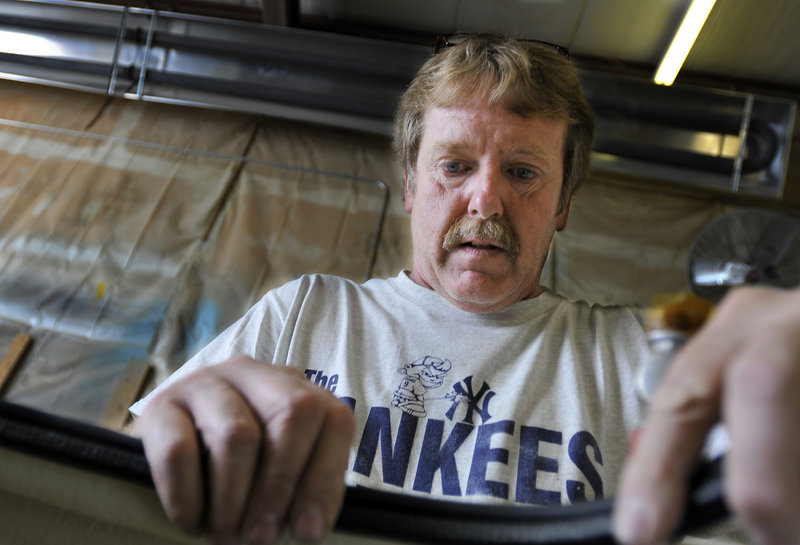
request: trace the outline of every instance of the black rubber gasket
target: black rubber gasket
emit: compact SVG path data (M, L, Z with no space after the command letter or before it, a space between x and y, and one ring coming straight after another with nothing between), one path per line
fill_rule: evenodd
M565 506L510 506L467 504L398 494L358 487L348 489L336 528L341 531L415 543L479 545L587 545L614 544L611 523L613 499L595 501ZM100 427L7 402L0 401L0 445L49 459L153 486L141 440ZM722 481L722 459L702 463L692 484L679 536L720 521L728 516Z

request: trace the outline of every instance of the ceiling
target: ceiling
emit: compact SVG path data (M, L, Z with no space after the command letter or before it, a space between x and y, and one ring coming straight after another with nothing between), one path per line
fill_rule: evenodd
M689 5L689 0L112 0L108 3L143 6L240 19L347 34L353 34L419 44L432 44L435 36L441 33L493 31L523 38L533 38L568 46L578 64L591 68L630 72L645 76L653 72ZM800 0L718 0L684 66L677 83L699 83L713 87L743 90L766 90L771 94L800 98Z
M497 31L520 37L540 39L569 46L578 62L615 68L633 69L648 74L654 70L688 6L687 0L437 0L299 0L299 22L341 31L367 33L371 28L384 31L391 36L417 37L461 31ZM745 1L739 0L718 0L684 66L683 81L694 75L715 80L721 87L762 85L795 95L800 94L800 0Z

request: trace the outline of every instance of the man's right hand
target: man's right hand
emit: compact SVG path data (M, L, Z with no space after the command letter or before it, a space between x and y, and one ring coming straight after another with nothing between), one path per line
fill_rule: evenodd
M341 506L344 492L344 478L354 426L352 410L327 391L309 382L298 370L284 366L269 365L241 355L221 364L197 370L154 395L136 422L134 433L142 438L158 494L169 518L188 531L205 534L217 543L236 541L264 545L276 541L285 525L297 537L304 540L319 540L331 531Z

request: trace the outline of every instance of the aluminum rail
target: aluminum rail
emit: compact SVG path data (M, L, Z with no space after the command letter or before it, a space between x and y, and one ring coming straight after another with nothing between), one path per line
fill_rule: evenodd
M8 78L137 99L270 115L387 134L390 130L396 99L429 52L428 48L273 26L147 9L64 1L25 2L4 0L0 2L0 71Z
M351 488L346 491L344 504L334 531L397 542L478 545L522 544L535 545L612 545L614 541L611 531L612 499L565 506L541 507L493 506L465 504L407 496L362 488ZM76 465L100 473L153 486L141 442L137 439L102 428L5 402L0 402L0 446L66 464ZM702 466L692 485L679 535L722 520L728 513L724 500L721 473L722 461L718 460Z

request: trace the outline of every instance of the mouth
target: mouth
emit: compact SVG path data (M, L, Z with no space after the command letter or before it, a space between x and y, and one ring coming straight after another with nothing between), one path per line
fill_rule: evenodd
M450 252L456 249L462 249L470 251L489 252L489 255L494 255L498 252L502 252L512 259L516 259L520 251L519 240L509 225L494 219L484 220L462 217L455 221L445 234L442 243L442 247L445 251Z
M459 247L473 248L480 250L494 250L505 251L505 248L489 243L472 241L467 241L460 244L459 243Z

